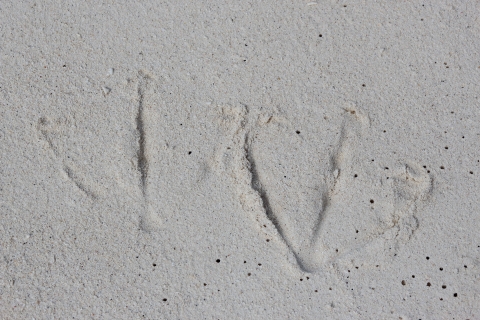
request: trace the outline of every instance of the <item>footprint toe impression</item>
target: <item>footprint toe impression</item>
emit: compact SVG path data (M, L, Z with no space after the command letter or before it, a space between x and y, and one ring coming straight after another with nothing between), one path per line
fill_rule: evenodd
M45 141L55 157L61 163L61 172L65 179L71 181L83 194L92 199L96 199L101 189L89 176L75 163L79 163L75 159L80 158L78 149L80 147L74 148L76 143L68 144L69 128L71 124L69 119L59 118L53 120L46 117L41 117L38 122L37 129L40 134L40 137Z

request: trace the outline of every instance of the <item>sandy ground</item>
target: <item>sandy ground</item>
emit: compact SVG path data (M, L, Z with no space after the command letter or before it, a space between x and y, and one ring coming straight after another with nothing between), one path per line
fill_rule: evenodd
M0 1L0 319L480 319L480 5L478 1L155 1Z

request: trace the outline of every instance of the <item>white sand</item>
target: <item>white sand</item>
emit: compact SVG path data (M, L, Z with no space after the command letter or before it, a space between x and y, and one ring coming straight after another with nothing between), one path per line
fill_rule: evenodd
M332 1L210 1L205 3L172 1L17 1L7 0L0 2L0 215L0 319L480 319L480 37L480 7L477 1L378 2Z

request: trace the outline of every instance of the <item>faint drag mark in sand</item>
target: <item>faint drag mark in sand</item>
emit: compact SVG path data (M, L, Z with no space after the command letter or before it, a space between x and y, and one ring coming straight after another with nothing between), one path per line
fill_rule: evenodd
M65 178L70 181L84 194L88 197L94 199L98 198L98 187L79 170L65 153L58 145L62 138L69 122L64 119L57 119L53 121L45 117L41 117L38 122L37 129L42 139L47 142L48 146L56 158L61 160L62 166L62 172Z
M349 166L355 142L361 133L362 126L368 120L353 109L345 110L338 139L333 139L330 145L326 144L323 150L311 145L310 141L294 134L295 130L289 121L276 112L264 113L242 105L234 107L225 106L220 109L219 119L220 125L226 130L230 138L222 147L215 162L221 171L227 170L237 188L237 193L243 208L254 214L255 219L263 231L270 237L276 237L284 243L293 254L298 265L304 271L315 271L320 267L324 258L317 242L322 229L322 222L341 187L343 172ZM297 165L296 155L303 152L307 166L300 168Z
M137 81L137 104L135 120L137 139L136 165L139 176L139 185L143 198L143 212L140 225L141 229L145 231L151 231L161 226L161 222L158 216L152 210L149 199L150 196L149 191L150 176L149 175L149 167L151 160L151 143L150 139L151 135L149 131L149 120L154 119L153 110L153 97L155 92L152 83L154 78L142 71L139 71Z
M383 180L382 187L388 195L383 203L387 206L377 212L377 223L370 225L370 230L362 230L362 233L366 233L364 239L346 241L342 244L334 246L341 253L331 254L330 259L350 265L353 260L361 260L364 266L371 264L372 268L381 261L386 262L397 254L399 249L410 241L420 226L418 213L433 199L434 180L432 175L419 165L411 161L404 161L388 178ZM382 190L378 190L378 195L382 194Z
M418 220L416 215L420 207L430 198L433 187L433 178L427 173L425 169L420 166L413 163L407 163L393 178L394 208L392 216L392 221L391 232L393 232L396 240L404 243L408 241L417 229L419 225Z

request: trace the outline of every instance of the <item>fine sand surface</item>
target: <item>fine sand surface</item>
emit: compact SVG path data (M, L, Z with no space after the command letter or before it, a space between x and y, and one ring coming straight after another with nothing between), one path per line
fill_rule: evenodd
M480 3L476 1L133 1L0 1L0 319L480 319Z

